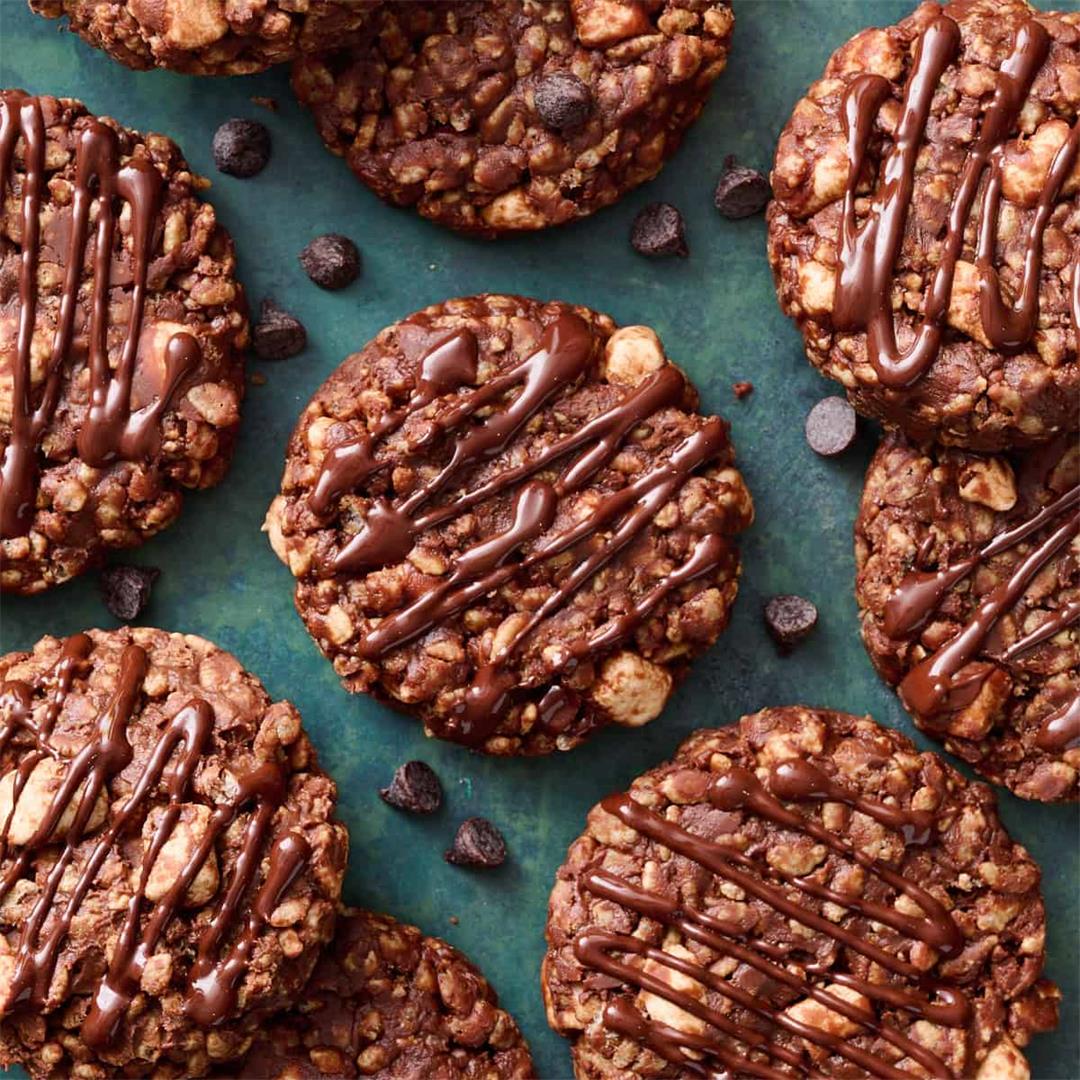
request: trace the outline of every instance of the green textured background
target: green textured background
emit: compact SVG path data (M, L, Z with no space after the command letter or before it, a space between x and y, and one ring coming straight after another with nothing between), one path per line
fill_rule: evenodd
M909 3L772 0L739 3L732 61L679 155L654 182L591 220L562 230L492 243L456 236L378 201L324 147L289 91L286 70L226 81L127 71L12 0L0 0L0 84L74 97L134 128L167 132L180 143L193 167L214 181L209 197L237 241L241 276L254 304L271 294L307 324L307 353L281 364L251 365L268 381L250 386L242 436L232 472L218 490L191 497L180 522L130 559L163 568L144 622L213 638L262 678L271 694L295 701L340 792L340 811L352 834L348 901L392 913L460 946L487 974L528 1035L542 1078L570 1076L565 1044L546 1027L538 985L547 897L554 872L593 802L665 758L694 727L726 724L761 706L801 702L870 714L927 744L873 673L858 636L853 596L852 519L876 433L867 426L857 447L838 462L817 458L803 442L804 414L830 388L804 362L796 332L778 312L766 261L764 221L727 222L711 206L712 187L727 153L764 170L790 109L834 48L865 25L891 23L908 11ZM642 731L609 730L569 755L542 760L488 760L423 737L419 726L364 698L347 696L313 645L291 605L292 580L258 530L277 486L288 434L311 393L341 360L385 325L430 302L488 290L569 300L609 312L621 323L649 322L700 388L703 406L731 419L740 461L756 500L758 522L745 538L743 587L729 633L697 666L661 718ZM1048 922L1048 973L1065 991L1060 1030L1036 1039L1029 1052L1037 1078L1080 1077L1078 1042L1078 817L1074 807L1027 805L1002 793L1001 816L1044 867ZM113 625L91 576L39 598L3 600L2 650L28 648L39 636ZM275 155L264 173L246 182L217 174L209 145L217 124L232 116L256 117L271 129ZM328 230L347 233L362 247L366 267L360 282L337 294L324 293L307 281L295 257L307 240ZM657 198L675 203L687 218L690 258L652 262L634 254L625 240L635 211ZM448 798L437 816L418 820L384 806L376 794L399 763L418 756L441 775ZM440 858L460 818L478 814L492 818L506 834L512 857L495 873L452 868ZM816 601L822 620L813 637L791 657L779 658L761 624L763 599L780 592L798 592ZM737 402L729 388L734 379L752 379L754 395ZM250 95L271 96L281 104L277 115L251 104Z

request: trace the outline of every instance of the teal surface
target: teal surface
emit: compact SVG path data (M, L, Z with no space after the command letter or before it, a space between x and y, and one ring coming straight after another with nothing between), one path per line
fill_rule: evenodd
M804 362L797 334L777 309L766 260L764 220L725 222L711 206L712 187L727 153L765 169L792 106L835 48L864 25L892 23L910 7L905 1L761 0L739 4L732 61L682 150L656 181L589 221L562 230L492 243L456 236L377 201L321 144L308 117L291 98L285 70L226 81L127 71L26 10L22 0L0 0L0 84L76 97L130 126L172 134L197 170L214 180L209 196L237 241L241 274L254 304L271 294L305 321L311 342L305 354L281 364L252 365L267 381L249 387L244 428L233 470L220 489L191 498L179 523L129 559L163 568L144 623L205 635L236 654L275 696L295 700L340 792L340 811L352 834L348 900L392 913L458 945L482 967L531 1040L540 1075L548 1080L571 1075L566 1046L546 1026L538 985L547 897L555 871L592 803L666 757L695 727L726 724L761 706L802 702L869 714L929 746L873 672L857 634L851 532L861 481L877 432L865 428L857 448L837 462L819 459L804 444L801 424L812 403L833 390ZM288 434L308 397L337 364L385 325L430 302L483 291L507 291L568 300L610 312L620 323L649 322L700 389L704 407L730 418L741 463L755 496L759 520L745 539L743 585L732 627L680 688L663 716L643 731L607 731L570 755L538 761L488 760L424 738L419 726L341 688L293 612L291 579L258 530L276 489ZM1074 807L1027 805L1002 793L1001 816L1043 866L1048 916L1048 973L1064 990L1062 1026L1030 1047L1035 1078L1080 1077L1078 816ZM91 576L39 598L3 601L0 642L4 651L28 647L40 636L113 625ZM231 116L257 117L272 130L275 157L261 176L244 182L214 171L209 146L215 127ZM295 256L310 238L327 231L345 232L361 246L366 264L362 280L339 294L322 293L305 278ZM636 210L658 198L678 205L686 216L691 254L687 260L649 261L634 254L625 239ZM418 756L429 762L443 778L447 805L431 820L418 820L383 806L376 793L399 763ZM789 658L779 657L761 626L762 600L779 592L801 592L819 605L822 620L811 640ZM496 872L462 871L441 860L459 819L487 815L506 833L512 858ZM729 387L738 378L753 381L754 395L736 402ZM281 105L276 115L252 104L251 95L273 96Z

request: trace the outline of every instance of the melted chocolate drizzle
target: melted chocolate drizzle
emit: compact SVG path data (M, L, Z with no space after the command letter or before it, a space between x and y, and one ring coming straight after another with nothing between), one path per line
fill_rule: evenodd
M1062 752L1080 747L1080 691L1076 691L1072 698L1046 716L1042 722L1035 744L1045 750L1052 752Z
M1080 149L1080 122L1074 124L1052 162L1040 193L1025 245L1022 278L1015 303L1004 302L994 261L1001 193L1001 164L1007 139L1016 126L1024 101L1050 50L1050 35L1036 19L1027 19L1017 32L1014 48L996 76L995 96L983 115L979 135L967 155L951 204L940 262L933 275L920 322L908 347L898 348L892 310L893 270L904 236L907 214L914 192L917 161L940 78L958 55L961 41L959 25L946 14L939 15L919 38L892 150L885 158L870 214L861 227L857 227L856 198L877 113L891 94L892 84L880 75L864 74L853 80L845 94L841 116L848 141L849 170L841 223L833 321L838 331L866 330L868 356L883 385L895 389L912 385L932 366L941 345L956 268L963 249L965 229L984 178L988 171L980 212L975 265L979 281L981 325L989 342L1001 352L1024 348L1036 331L1044 230ZM1080 274L1074 261L1072 303L1076 333L1080 338Z
M169 798L144 850L138 885L130 898L108 969L98 983L80 1034L89 1047L104 1048L111 1042L139 986L142 974L191 886L213 852L218 839L244 807L253 807L230 884L203 935L190 973L185 1008L198 1023L208 1026L227 1020L235 1007L237 990L261 928L311 854L306 840L294 833L282 833L271 844L267 877L255 896L245 922L223 959L217 955L234 927L265 850L274 815L285 798L286 778L279 766L269 762L237 778L235 795L214 809L205 832L176 879L150 909L146 893L154 864L178 823L183 805L192 799L191 783L212 738L214 714L210 704L195 697L167 722L122 807L110 811L108 823L78 864L78 874L63 904L56 903L62 880L70 873L92 817L109 781L128 767L133 757L126 730L136 708L149 662L145 649L131 644L122 651L116 689L98 719L98 737L90 741L68 762L66 773L40 824L0 880L1 899L27 871L31 854L51 844L59 823L73 810L63 846L22 929L14 959L11 999L41 1010L47 1005L57 959L85 898L112 850L143 822L148 794L161 785ZM38 747L23 758L17 770L11 809L0 831L0 857L6 854L11 824L19 798L35 767L48 754L60 758L46 743L77 671L87 662L94 644L82 633L67 640L49 677L44 718L35 726L30 715L34 690L25 683L10 681L0 686L0 750L18 729L30 732Z
M984 597L960 631L913 667L900 683L899 693L906 707L923 718L971 703L995 668L994 664L976 660L1001 616L1016 607L1034 578L1054 557L1080 533L1080 486L1076 486L1024 521L997 535L970 557L933 571L914 570L906 575L886 603L882 629L891 638L903 638L915 634L939 608L947 593L987 560L1019 544L1045 529L1051 530L1016 566L1011 574ZM1049 616L1042 624L992 659L1007 663L1080 619L1080 602L1070 602Z
M520 484L510 525L502 532L463 551L439 583L361 635L356 647L360 657L374 661L420 636L522 573L608 527L613 530L609 539L574 568L502 648L479 667L459 709L438 732L442 737L479 746L493 733L517 683L505 665L533 632L642 532L692 473L722 454L727 445L727 425L714 417L676 446L669 457L623 488L603 497L588 518L549 536L562 498L577 491L614 458L629 432L656 412L681 402L686 384L678 369L668 364L647 377L622 400L522 464L511 466L462 493L451 504L424 511L426 505L467 468L498 455L536 412L582 376L592 355L593 339L588 325L576 315L562 315L544 329L535 353L478 388L466 388L476 378L477 342L471 331L458 331L437 340L420 360L418 384L406 407L388 412L366 432L330 449L308 500L309 510L325 521L341 496L379 470L391 469L404 459L377 453L376 441L399 430L411 415L431 406L442 395L462 391L427 421L423 446L438 437L455 436L448 461L434 477L396 502L380 496L372 501L359 532L322 565L324 574L356 572L402 560L422 533ZM584 656L628 638L666 594L734 557L730 546L717 534L697 538L686 562L666 576L629 612L612 620L553 664L549 677L568 671ZM479 425L466 426L475 414L520 387L512 402ZM548 714L563 728L571 722L570 696L565 692ZM554 482L533 477L574 454Z
M928 844L934 834L934 816L926 811L906 810L857 795L808 760L791 760L773 767L766 785L752 772L738 765L711 780L706 798L718 810L755 814L784 829L801 833L852 861L915 904L922 916L903 914L893 906L833 890L815 879L764 865L735 848L692 833L624 793L607 797L601 807L630 827L768 905L780 914L826 936L894 975L893 982L875 982L812 964L793 965L783 946L748 937L738 925L631 882L597 866L582 877L584 890L680 932L684 939L710 949L803 998L810 998L891 1044L934 1077L952 1076L941 1058L868 1010L808 978L818 974L877 1003L947 1027L967 1027L973 1006L958 988L930 977L910 963L791 899L791 886L815 899L834 903L931 947L944 957L956 956L965 940L946 908L927 890L799 812L787 808L783 802L839 801L901 833L907 845ZM771 1060L795 1069L799 1076L822 1077L801 1049L774 1041L766 1031L778 1029L842 1057L875 1076L901 1080L910 1075L842 1037L801 1021L770 1001L768 993L754 993L689 959L664 951L635 936L588 927L573 942L580 963L632 988L655 994L707 1024L702 1034L689 1034L644 1015L627 995L612 999L602 1018L609 1029L644 1043L668 1061L700 1077L744 1075L774 1079L791 1074L771 1066ZM655 973L658 966L689 978L767 1022L767 1030L749 1025L707 1004ZM742 1049L721 1041L720 1032L766 1058L748 1059ZM615 953L651 961L651 969L619 958ZM701 1055L721 1065L719 1073Z
M116 132L95 119L79 132L63 285L56 327L45 372L44 389L36 406L31 381L31 353L36 325L42 201L47 177L45 123L40 99L15 90L0 91L0 195L14 182L15 147L22 135L25 172L21 192L21 250L17 347L14 366L11 432L0 466L0 534L6 539L28 534L32 524L37 494L39 448L59 402L65 364L73 352L75 321L93 204L97 206L89 328L89 404L76 441L80 458L98 468L118 459L135 461L150 457L159 448L161 419L184 377L197 366L201 353L197 340L187 332L173 335L167 344L164 381L157 399L133 412L132 390L146 298L147 279L164 181L149 159L132 158L121 167ZM127 331L115 372L110 370L107 341L112 267L119 214L116 203L121 198L131 207L132 283Z

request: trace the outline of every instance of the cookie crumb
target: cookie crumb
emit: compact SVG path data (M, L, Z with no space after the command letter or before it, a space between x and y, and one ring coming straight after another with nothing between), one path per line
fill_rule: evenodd
M444 855L445 860L453 865L492 868L500 866L506 859L507 851L505 841L499 830L485 818L474 817L464 820L459 827L452 846Z
M855 440L857 428L855 411L845 397L831 396L820 400L810 411L805 422L805 437L811 448L820 455L829 457L838 455L848 449Z
M630 242L636 252L653 257L673 255L685 258L689 253L685 235L685 225L680 211L673 205L666 203L652 203L643 208L635 218L631 229Z
M412 813L429 814L438 809L442 802L443 790L437 774L424 762L416 760L403 764L396 770L389 786L379 790L380 797L389 805Z
M250 178L263 170L272 154L269 130L260 122L234 117L222 124L213 135L212 152L216 168L221 172L239 178Z
M256 371L251 373L249 377L251 384L255 386L265 386L268 380L264 373Z
M754 389L752 382L743 380L732 383L732 390L736 398L741 400L752 394Z
M115 565L101 570L100 582L104 603L111 614L120 621L126 623L136 619L146 607L150 599L153 584L161 574L157 568L128 565Z
M296 355L306 347L307 340L305 327L295 316L279 307L272 298L265 298L261 303L260 318L253 328L252 335L253 348L257 356L263 360L284 360Z
M779 595L771 598L764 606L764 617L768 631L783 652L788 652L803 640L816 626L818 618L818 610L812 602L796 595Z
M278 112L279 106L277 100L271 97L258 95L253 95L250 100L254 105L264 108L273 113Z
M772 196L769 180L761 173L751 168L740 165L734 155L729 155L725 160L725 171L721 174L714 192L714 204L717 210L728 219L735 220L755 215L764 210Z
M450 924L455 926L459 925L460 921L459 917L455 915L451 915L448 920Z
M312 281L321 288L334 291L346 287L359 277L362 265L360 252L352 240L340 234L325 234L314 239L301 251L299 259L304 270Z

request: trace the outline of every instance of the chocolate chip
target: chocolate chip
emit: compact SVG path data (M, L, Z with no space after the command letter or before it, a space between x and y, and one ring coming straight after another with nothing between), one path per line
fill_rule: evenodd
M240 178L248 178L257 174L266 166L271 154L270 134L264 125L256 121L235 118L227 121L218 128L213 138L212 151L215 164L219 171Z
M149 602L152 586L161 573L158 569L138 566L116 565L103 569L99 578L105 606L115 618L126 623L136 619Z
M301 352L306 346L306 329L296 317L277 306L273 299L267 298L262 301L259 319L253 330L253 345L256 355L262 360L284 360Z
M561 132L580 127L586 120L591 110L592 100L590 90L581 79L571 73L554 73L540 80L535 89L534 96L535 108L544 127Z
M771 598L764 606L764 616L767 628L770 634L783 651L788 651L804 639L811 631L817 623L818 613L816 606L810 601L795 595L781 595Z
M830 396L819 401L810 411L805 421L805 437L811 448L821 456L836 456L851 447L856 435L856 414L849 402L841 396Z
M714 204L722 215L730 219L741 219L761 212L767 205L772 195L771 188L767 178L756 170L739 164L733 155L725 158L725 170L718 181L714 194Z
M492 868L501 865L505 860L507 854L505 841L498 829L484 818L474 817L462 822L456 834L452 848L445 852L444 857L446 861L454 865Z
M748 381L738 381L732 384L732 390L737 399L743 399L753 393L754 388L752 382Z
M314 239L304 248L299 257L304 270L315 284L327 290L337 290L345 287L357 279L361 270L361 256L355 244L348 238L339 234L325 234Z
M442 786L436 773L423 761L410 761L400 766L396 771L389 786L380 790L380 797L391 806L413 813L429 814L438 809L441 804L443 795Z
M649 256L660 256L675 255L686 257L689 252L685 237L684 221L680 212L676 207L666 203L652 203L643 208L636 216L631 229L630 242L634 249L641 254Z

